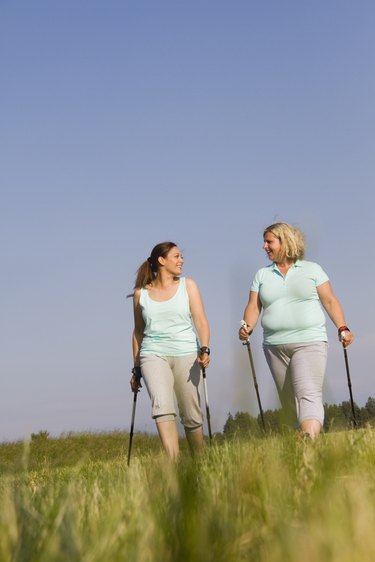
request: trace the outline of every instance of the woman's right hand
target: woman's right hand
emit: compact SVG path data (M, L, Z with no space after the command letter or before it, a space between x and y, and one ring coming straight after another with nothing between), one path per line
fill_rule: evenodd
M252 332L251 328L247 325L245 321L241 321L241 326L239 332L239 339L243 341L247 341L249 338L249 337Z
M139 392L140 388L142 388L141 379L142 376L140 367L134 367L132 370L133 375L130 381L131 390L134 392Z

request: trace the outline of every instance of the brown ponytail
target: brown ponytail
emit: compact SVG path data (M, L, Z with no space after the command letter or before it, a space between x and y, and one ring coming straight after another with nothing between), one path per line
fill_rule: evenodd
M152 250L150 255L145 262L144 261L137 271L134 289L142 288L151 283L158 273L159 265L158 257L166 257L169 252L172 248L176 247L176 244L170 241L157 244Z

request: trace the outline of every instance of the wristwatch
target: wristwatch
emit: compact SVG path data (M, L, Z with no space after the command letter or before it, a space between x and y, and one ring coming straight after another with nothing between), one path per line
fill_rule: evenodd
M139 379L143 376L142 375L141 368L138 366L134 366L131 371L134 376Z
M204 347L200 347L199 354L201 355L205 354L210 355L210 348L206 346L202 346Z

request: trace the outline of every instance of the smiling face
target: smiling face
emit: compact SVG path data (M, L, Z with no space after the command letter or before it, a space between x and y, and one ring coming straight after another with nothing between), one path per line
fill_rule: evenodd
M181 250L176 246L171 249L165 257L159 257L159 262L165 269L169 273L175 276L181 275L183 265L184 261Z
M277 264L281 260L283 256L283 252L282 252L280 240L270 232L266 232L264 236L264 241L263 248L266 252L269 259Z

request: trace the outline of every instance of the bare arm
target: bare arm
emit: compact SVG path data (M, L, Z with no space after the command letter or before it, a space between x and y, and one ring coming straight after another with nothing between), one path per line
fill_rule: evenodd
M346 325L344 313L340 303L334 293L330 282L326 280L326 282L317 287L318 295L323 307L334 324L338 328ZM345 341L345 345L350 345L354 338L352 332L344 331L345 336L340 338L341 342Z
M239 331L239 336L241 340L247 340L247 339L255 327L257 323L262 307L261 301L258 292L250 291L249 300L244 312L244 320L247 324L247 328L242 326Z
M190 309L198 336L200 346L209 347L210 331L208 321L206 316L202 299L198 288L195 282L191 278L186 278L186 287L189 298ZM207 367L210 359L208 355L206 354L198 358L198 362Z
M132 344L134 367L139 367L140 362L139 355L144 333L144 323L139 303L140 291L141 290L137 289L134 294L133 300L134 322L134 327L132 335ZM137 391L141 386L139 378L133 375L130 382L133 391Z

